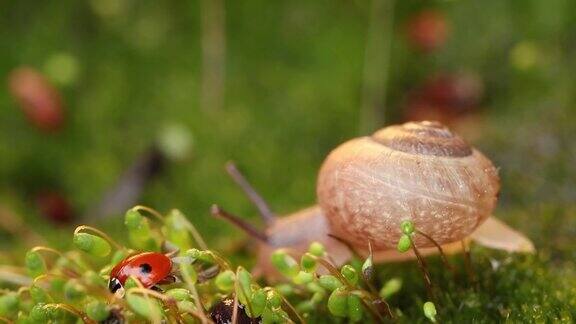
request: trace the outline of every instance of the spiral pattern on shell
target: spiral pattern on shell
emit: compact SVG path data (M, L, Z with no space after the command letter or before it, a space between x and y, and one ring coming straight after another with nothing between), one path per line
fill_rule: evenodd
M490 216L496 204L500 185L497 170L490 160L440 123L424 121L416 123L412 122L382 129L370 136L353 139L334 149L325 160L319 174L317 190L319 203L327 217L332 233L358 247L366 248L369 240L375 249L394 248L401 234L400 223L405 220L412 220L417 229L431 236L440 244L450 243L465 238ZM433 245L419 234L414 237L417 246L425 247Z

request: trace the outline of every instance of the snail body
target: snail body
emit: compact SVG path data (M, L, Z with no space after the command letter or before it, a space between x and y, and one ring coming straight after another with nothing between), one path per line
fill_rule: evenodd
M531 242L521 234L491 216L497 202L500 185L497 170L488 158L440 123L424 121L386 127L369 136L352 139L339 146L328 155L319 172L317 186L318 205L304 209L286 217L274 217L267 206L238 172L228 169L229 173L244 189L250 199L257 205L267 224L265 232L260 236L257 270L270 279L277 275L270 263L270 254L277 248L286 248L297 258L306 251L310 243L316 241L322 243L337 265L345 263L352 255L350 248L359 253L366 252L370 243L374 251L374 262L401 260L414 257L412 253L401 254L394 249L401 235L400 222L411 219L418 230L425 233L443 246L444 252L451 253L460 251L460 241L472 239L486 246L511 251L529 252L534 250ZM424 255L437 252L432 243L423 237L415 236L415 243Z

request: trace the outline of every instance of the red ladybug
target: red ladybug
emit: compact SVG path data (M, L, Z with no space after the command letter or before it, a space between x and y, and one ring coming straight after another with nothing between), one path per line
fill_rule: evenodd
M110 272L109 289L114 294L118 293L123 295L124 285L127 279L131 276L139 280L145 288L155 289L157 284L172 282L174 281L171 274L173 261L167 256L161 253L155 252L145 252L130 256L118 263Z

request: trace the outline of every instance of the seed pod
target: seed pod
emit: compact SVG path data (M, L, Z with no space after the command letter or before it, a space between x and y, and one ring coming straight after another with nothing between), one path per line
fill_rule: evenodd
M78 280L74 279L67 281L64 287L64 295L67 300L75 302L80 300L86 297L86 291L85 287L81 284L80 284Z
M324 298L326 294L324 293L326 292L317 291L319 292L315 292L310 300L312 303L317 304L321 302Z
M315 307L314 303L309 300L306 300L301 302L296 306L296 310L301 313L309 313L313 311Z
M104 257L108 255L111 251L111 247L109 243L104 239L98 236L86 233L75 233L73 240L74 246L80 250L94 256L100 257Z
M190 249L185 252L185 255L190 257L194 260L199 260L208 263L214 263L216 262L214 257L213 254L208 251L204 251L194 248Z
M254 318L256 317L260 317L262 314L266 306L266 292L262 289L258 289L253 292L251 298L250 297L251 303L251 312L250 317Z
M403 285L402 279L398 278L393 278L386 282L385 284L381 289L379 293L379 296L384 299L387 299L398 292L402 287L402 283Z
M190 300L191 298L190 291L186 289L182 288L175 288L167 291L164 293L168 296L175 299L177 301L181 301Z
M280 285L276 285L275 288L282 296L291 296L293 293L294 295L294 287L290 284L278 284Z
M84 280L88 285L103 287L106 287L106 280L95 272L91 270L90 270L86 272L82 276Z
M162 318L162 309L157 300L151 297L147 298L134 293L127 293L126 300L131 310L138 315L148 320L153 321Z
M314 277L315 276L311 273L303 271L299 271L299 273L295 276L292 279L293 282L298 285L302 285L307 284L313 281Z
M424 315L432 322L434 323L436 322L436 318L437 312L434 303L433 303L429 301L424 303L423 308Z
M317 263L315 258L313 254L311 253L305 253L301 258L301 260L300 265L303 270L307 272L312 273L315 271L317 267Z
M29 314L29 319L30 319L36 323L47 323L49 319L49 312L45 306L47 305L43 303L39 303L34 306L31 310Z
M329 297L327 304L329 310L332 315L340 317L344 317L348 316L348 293L344 287L340 287L333 291Z
M267 300L271 307L273 308L277 308L281 306L282 304L282 299L279 295L275 290L271 290L267 292Z
M350 265L345 265L341 268L341 272L343 276L347 279L350 284L354 286L358 283L359 277L357 271Z
M110 315L110 311L108 307L104 302L98 300L94 300L88 303L87 303L85 307L85 311L88 317L93 320L98 321L103 321L107 319Z
M215 279L215 284L218 288L219 289L223 291L228 292L232 291L234 288L235 279L235 275L233 271L229 270L225 270L217 275Z
M291 278L295 276L299 273L299 266L297 262L282 249L279 249L274 252L271 257L271 261L278 271L285 276Z
M39 303L48 303L53 302L53 300L51 296L43 289L42 288L35 285L32 285L29 290L30 295L34 303L38 304Z
M167 240L172 243L182 250L186 250L191 248L191 244L190 240L189 233L186 227L186 221L183 214L179 210L173 209L175 210L171 210L165 218L165 227L162 229L166 239Z
M408 235L404 234L403 234L398 241L397 250L402 253L406 252L410 249L411 245L411 239Z
M363 315L362 302L360 297L354 294L350 294L348 297L347 302L347 315L350 321L353 322L357 322L361 320Z
M153 236L150 227L148 220L143 216L136 210L131 209L126 212L125 217L125 224L128 230L129 238L131 244L135 247L139 249L146 250L158 250L158 245Z
M414 225L412 221L406 220L407 221L403 221L400 225L401 229L404 234L409 235L413 234L414 230L415 230Z
M252 281L252 277L250 273L245 269L241 267L239 267L237 271L236 276L238 280L242 294L239 295L239 298L243 299L245 296L245 298L249 298L251 296L252 292L252 287L251 289Z
M322 244L319 242L315 241L311 243L309 247L309 253L318 257L321 257L325 255L326 251L326 250L323 244Z
M324 288L330 291L334 291L335 289L339 288L343 285L339 279L332 275L323 275L319 277L319 284Z
M18 294L14 292L10 292L0 297L0 316L7 318L12 318L16 316L18 312L19 306L19 301Z
M36 277L46 272L46 265L43 259L39 253L37 252L32 251L28 251L25 257L25 261L26 267L31 276Z

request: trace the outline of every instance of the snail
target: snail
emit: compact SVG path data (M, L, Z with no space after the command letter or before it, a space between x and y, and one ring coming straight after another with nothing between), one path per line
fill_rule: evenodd
M278 277L270 263L270 255L276 248L287 247L296 258L305 252L312 241L323 243L335 264L341 265L351 257L350 247L357 252L367 251L369 242L374 250L374 262L397 261L415 257L413 253L400 254L395 248L401 235L400 224L406 220L412 221L417 228L441 244L445 253L454 253L461 250L461 240L472 240L484 246L514 252L532 252L534 248L530 240L491 215L497 203L500 186L498 171L489 159L439 122L421 121L386 127L369 136L352 139L340 145L327 156L319 171L317 185L318 205L304 209L286 217L275 217L264 201L231 163L227 167L228 172L257 207L267 226L263 233L237 217L214 205L212 215L226 218L250 233L259 240L258 250L259 256L255 272L273 280ZM433 243L423 237L416 237L415 242L424 256L436 252Z

